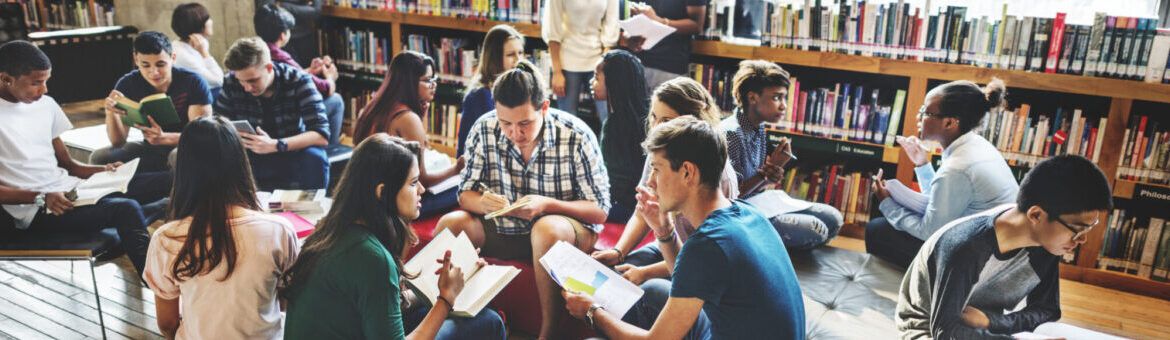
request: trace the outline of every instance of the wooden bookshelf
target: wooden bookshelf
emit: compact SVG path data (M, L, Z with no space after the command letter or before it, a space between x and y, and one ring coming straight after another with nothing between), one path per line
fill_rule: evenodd
M66 1L58 0L36 0L37 9L37 17L38 31L45 31L64 30L61 28L53 28L51 29L47 27L48 22L48 18L50 14L50 7L46 2L60 3L62 4ZM97 14L93 9L98 0L66 0L69 2L80 2L86 6L86 10L88 14L86 18L91 24L97 23L98 19ZM76 28L85 28L83 27L73 27ZM74 29L72 28L63 28L66 29ZM97 26L89 26L93 28Z
M984 83L995 77L1002 79L1009 87L1078 95L1105 97L1111 100L1107 117L1110 122L1100 138L1117 138L1123 134L1134 100L1170 103L1170 85L1127 80L985 68L974 66L892 59L827 52L806 51L771 47L738 45L715 41L694 41L693 53L700 56L737 59L761 59L794 66L904 77L908 79L907 93L902 133L909 136L916 133L917 118L916 111L924 103L929 81L969 80ZM526 37L540 38L539 24L502 22L422 15L378 10L356 9L325 6L322 13L329 17L387 23L391 25L392 52L396 54L402 50L402 25L477 32L485 32L496 24L510 24ZM1106 228L1094 228L1080 251L1081 255L1075 265L1061 264L1062 278L1129 292L1170 300L1170 284L1126 274L1097 269L1096 264ZM1122 152L1120 143L1105 143L1097 164L1114 185L1114 197L1132 196L1135 181L1116 180L1117 164ZM899 148L882 146L881 162L898 164L896 178L906 184L914 180L913 164ZM800 135L823 146L836 144L855 145L859 142ZM849 236L857 237L862 226L849 225Z

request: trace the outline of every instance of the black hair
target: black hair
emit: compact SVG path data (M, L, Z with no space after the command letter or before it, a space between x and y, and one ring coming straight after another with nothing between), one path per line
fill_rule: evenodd
M172 53L173 49L168 37L163 33L155 31L146 31L138 34L133 41L133 48L135 53L149 55L166 54L168 55Z
M765 88L778 86L784 88L790 87L789 73L777 64L763 60L744 60L739 63L739 67L733 78L733 88L732 92L739 106L744 107L748 105L748 93L752 92L757 93L762 92Z
M403 51L392 59L379 90L375 93L371 102L360 112L354 134L354 141L361 141L373 133L388 131L389 125L397 116L391 110L398 103L404 104L421 117L423 115L419 92L419 78L425 75L428 65L433 71L437 71L433 59L425 54L413 51Z
M236 266L238 251L231 224L231 207L239 206L254 210L260 209L256 200L255 186L247 155L237 132L227 119L219 116L200 118L189 123L184 129L178 144L174 174L174 184L169 205L169 220L192 219L185 235L176 235L176 239L183 239L183 244L170 268L172 274L181 281L212 271L221 264L227 265L223 280L231 276ZM192 237L188 235L206 235L202 237Z
M650 94L644 76L644 67L638 58L628 51L619 49L610 51L603 55L601 65L601 70L605 75L605 85L608 96L608 104L611 112L616 113L607 120L606 126L615 125L609 133L628 134L633 136L633 140L644 140L646 135L645 127L650 105ZM615 117L619 121L612 121Z
M198 3L193 2L179 5L174 10L172 16L171 27L174 32L180 39L185 40L192 34L202 33L208 20L210 19L210 15L206 7Z
M1061 155L1044 160L1030 170L1021 183L1017 198L1017 209L1022 212L1033 206L1038 206L1046 212L1051 220L1061 215L1113 209L1112 194L1107 178L1095 164L1081 156L1069 155Z
M949 82L933 89L928 93L926 97L935 97L938 103L939 115L945 117L953 117L959 120L960 134L965 134L980 125L988 111L1002 107L1005 101L1006 89L1004 82L997 78L993 78L983 89L971 81L963 80Z
M289 31L296 25L296 18L289 12L273 3L269 3L257 8L253 18L255 31L266 43L275 43L280 37L282 33Z
M507 107L514 108L529 102L535 108L540 108L547 98L543 81L536 71L536 66L523 59L514 69L508 70L498 76L492 90L494 101Z
M27 41L21 40L15 40L0 45L0 71L13 77L16 78L26 75L33 71L43 71L52 69L51 60L35 45Z
M727 158L727 146L723 133L719 132L710 124L694 116L681 116L667 122L660 124L650 131L649 135L642 145L648 154L663 150L665 158L670 162L671 169L677 171L686 161L694 164L699 171L700 185L712 190L718 190Z

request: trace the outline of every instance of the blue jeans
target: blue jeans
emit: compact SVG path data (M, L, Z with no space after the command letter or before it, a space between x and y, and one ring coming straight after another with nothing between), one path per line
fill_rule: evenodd
M479 314L471 318L449 317L445 319L436 335L435 339L506 339L505 329L502 318L493 310L485 307ZM431 308L424 306L410 311L403 312L403 323L405 332L409 334L420 324Z
M169 169L173 160L171 159L172 153L176 148L173 146L158 146L149 144L144 141L132 141L124 143L120 148L111 146L98 149L91 153L89 163L101 165L117 162L127 162L136 158L140 158L139 171L161 171Z
M822 203L812 203L811 207L804 210L776 216L770 219L770 221L779 234L788 250L807 250L823 245L837 235L843 223L843 217L840 211L833 207Z
M644 295L630 310L622 319L625 322L640 328L648 330L652 327L665 305L669 297L672 282L662 279L652 279L647 281L640 286L644 291ZM682 339L711 339L711 323L704 311L700 311L698 316L688 332Z
M908 267L925 241L919 239L908 233L896 229L883 217L872 219L866 226L865 239L866 251L874 256L893 263L904 268Z
M579 116L577 110L579 106L580 99L580 95L589 88L589 84L595 72L584 72L562 71L565 78L565 96L557 99L558 109ZM599 122L603 125L607 118L608 114L608 108L605 101L594 100L595 108L598 116Z
M458 205L458 188L454 187L434 195L429 192L425 192L421 200L422 206L420 213L419 219L425 218L448 212Z
M319 146L313 146L302 150L283 152L262 155L249 152L249 157L257 187L263 191L270 191L276 189L321 189L326 188L329 177L329 166L327 156L324 148Z
M328 118L330 132L329 145L337 145L340 143L341 131L345 114L345 106L344 101L340 94L335 93L330 96L323 99L323 103L326 109L326 114Z

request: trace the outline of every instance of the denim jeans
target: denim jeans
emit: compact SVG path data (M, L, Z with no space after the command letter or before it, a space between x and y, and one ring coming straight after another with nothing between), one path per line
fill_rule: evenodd
M479 314L471 318L449 317L445 319L434 339L506 339L505 329L502 318L493 310L489 308L483 308ZM421 323L431 308L424 306L403 313L403 323L405 332L409 334Z
M648 331L653 326L670 296L671 282L663 279L652 279L647 281L640 286L644 291L644 295L629 311L622 319L625 322ZM700 311L698 316L688 332L683 338L688 340L695 339L711 339L711 323L704 311Z
M589 90L589 84L595 72L584 72L562 71L565 78L565 96L557 98L558 109L579 116L577 110L579 106L580 96L584 91ZM599 122L603 125L607 118L608 114L607 102L603 101L594 100L595 109L598 116Z
M450 211L458 205L458 194L459 190L456 186L445 191L435 194L428 192L424 193L421 202L422 206L420 210L420 214L419 219L421 219L445 213Z
M115 147L111 146L98 149L91 153L88 163L102 165L117 162L127 162L136 158L140 158L139 170L148 172L168 170L171 166L171 156L176 147L172 146L160 146L148 144L144 141L128 141L120 147Z
M344 101L340 94L335 93L324 99L323 103L326 109L326 114L328 119L330 132L329 145L338 145L340 141L342 127L345 114L345 106Z
M823 245L837 235L843 223L843 218L841 212L829 205L818 203L812 203L812 206L806 209L773 217L770 221L779 234L788 250L807 250Z
M867 224L865 234L865 244L867 252L877 257L895 264L904 268L908 267L925 241L919 239L908 233L896 229L883 217L872 220Z
M257 187L263 191L270 191L276 189L321 189L326 188L329 177L329 166L327 156L324 148L319 146L313 146L302 150L272 153L262 155L249 152L249 157Z

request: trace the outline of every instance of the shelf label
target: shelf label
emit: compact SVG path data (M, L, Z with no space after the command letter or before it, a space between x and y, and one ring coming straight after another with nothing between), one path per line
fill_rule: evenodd
M1138 211L1142 211L1154 216L1165 217L1170 217L1170 188L1146 185L1139 183L1135 184L1134 191L1131 201L1132 208Z

